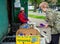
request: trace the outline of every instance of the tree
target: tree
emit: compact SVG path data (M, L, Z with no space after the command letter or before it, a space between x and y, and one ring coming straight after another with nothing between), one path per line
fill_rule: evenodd
M33 6L34 4L34 12L36 12L36 10L39 5L42 1L43 0L28 0L30 1Z
M58 4L60 7L60 0L58 0L57 2L57 6Z

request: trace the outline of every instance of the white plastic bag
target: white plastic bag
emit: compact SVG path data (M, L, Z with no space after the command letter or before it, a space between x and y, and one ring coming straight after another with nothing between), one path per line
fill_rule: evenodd
M49 43L51 42L51 30L47 28L43 30L40 34L43 36L44 36L46 42Z

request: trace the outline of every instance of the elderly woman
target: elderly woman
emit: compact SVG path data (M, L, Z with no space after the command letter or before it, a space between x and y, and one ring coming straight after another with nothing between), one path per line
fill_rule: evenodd
M56 24L57 18L57 12L54 10L50 9L47 2L42 2L39 6L42 10L45 14L46 12L46 18L47 24L44 26L47 27L49 26L51 29L51 43L49 44L59 44L59 30L57 24L56 26L57 22Z

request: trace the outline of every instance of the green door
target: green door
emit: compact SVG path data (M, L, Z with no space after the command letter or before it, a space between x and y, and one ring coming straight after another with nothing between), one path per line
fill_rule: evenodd
M7 7L7 0L0 0L0 42L1 40L3 37L3 36L7 34L8 28L8 20Z

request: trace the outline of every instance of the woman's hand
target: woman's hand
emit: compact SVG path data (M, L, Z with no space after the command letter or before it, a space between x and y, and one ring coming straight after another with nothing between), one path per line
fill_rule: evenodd
M48 26L48 24L45 24L46 29Z

